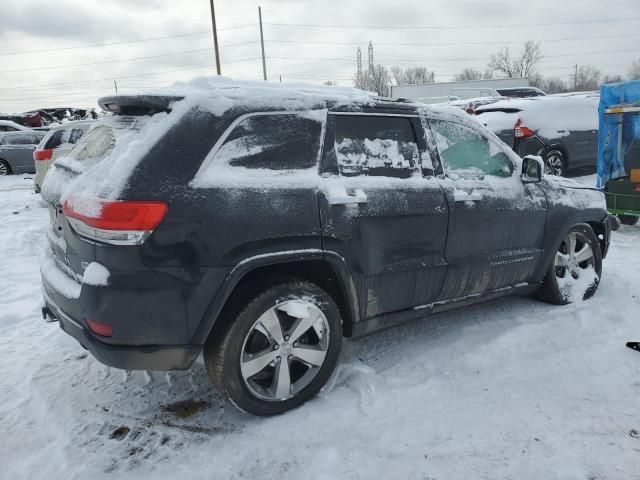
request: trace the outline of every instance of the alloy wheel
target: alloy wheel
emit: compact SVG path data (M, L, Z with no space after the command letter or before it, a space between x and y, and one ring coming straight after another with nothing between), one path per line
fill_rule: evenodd
M572 285L577 283L581 276L586 274L587 269L590 267L595 271L595 261L594 252L592 247L585 236L578 232L573 231L569 233L562 243L559 249L556 253L554 263L556 277L562 280L563 288L561 288L566 294Z
M9 175L9 171L7 165L2 161L0 161L0 176L4 176Z
M292 300L281 303L265 311L255 322L244 339L240 361L241 374L246 386L252 394L258 398L269 401L282 401L294 396L306 387L315 377L324 363L329 345L330 331L329 324L323 312L311 301Z
M563 164L562 157L558 154L554 153L546 157L544 161L545 169L544 168L545 174L549 175L562 176L563 170Z

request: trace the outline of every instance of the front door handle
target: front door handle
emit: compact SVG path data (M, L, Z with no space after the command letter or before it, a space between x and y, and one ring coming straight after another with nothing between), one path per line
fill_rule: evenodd
M482 200L482 196L475 192L470 193L463 191L454 191L453 196L455 202L477 202Z
M347 193L346 189L337 189L328 191L326 194L327 200L330 205L338 205L361 204L367 203L367 196L365 192L361 189L355 189L352 194Z

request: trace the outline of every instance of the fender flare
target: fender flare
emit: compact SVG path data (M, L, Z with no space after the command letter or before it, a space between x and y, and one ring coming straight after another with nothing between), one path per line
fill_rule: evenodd
M359 297L353 280L343 257L334 252L325 251L321 249L303 249L299 250L282 251L257 255L244 259L231 269L222 285L213 297L206 312L203 317L200 324L193 337L192 344L203 345L219 318L224 307L238 285L252 272L260 268L289 263L296 263L308 261L325 261L330 265L337 275L343 294L350 309L351 317L354 323L360 321Z

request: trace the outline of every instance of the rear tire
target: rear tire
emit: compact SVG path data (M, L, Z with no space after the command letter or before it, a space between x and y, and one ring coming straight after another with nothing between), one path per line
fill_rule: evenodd
M317 394L330 377L337 363L342 343L342 324L339 309L329 294L314 284L300 280L291 280L267 288L248 299L240 313L229 318L220 318L221 328L214 329L204 347L205 366L212 381L224 396L240 409L251 414L264 416L280 414L299 406Z
M567 170L567 162L564 153L558 149L554 149L547 152L543 155L544 169L544 173L547 175L564 176Z
M5 161L0 159L0 176L6 176L12 174L11 169L9 164Z
M631 226L636 225L640 221L640 217L631 215L618 215L619 219L622 224Z
M594 295L598 287L602 270L602 254L599 241L589 225L575 225L568 233L558 247L542 285L537 294L540 299L549 303L559 305L566 305L578 299L586 300ZM589 275L594 275L593 280L589 281Z

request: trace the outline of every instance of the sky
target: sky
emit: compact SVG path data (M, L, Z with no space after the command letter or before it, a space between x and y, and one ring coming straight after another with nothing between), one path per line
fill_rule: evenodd
M575 64L596 66L606 74L626 74L632 61L640 59L640 2L636 0L538 0L527 2L508 0L406 0L402 1L362 0L215 0L222 74L240 79L263 79L258 24L258 4L262 9L268 80L320 83L331 79L341 85L351 85L356 69L356 50L360 45L366 69L368 41L374 42L374 62L389 66L423 66L436 72L436 81L447 81L466 66L484 70L491 54L507 45L516 52L526 40L540 41L544 58L538 69L543 75L569 79ZM114 94L116 84L120 93L165 86L200 75L215 75L215 69L209 0L2 0L0 19L0 112L8 113L55 106L95 107L100 96Z

